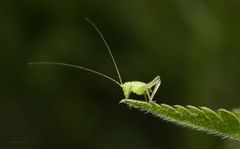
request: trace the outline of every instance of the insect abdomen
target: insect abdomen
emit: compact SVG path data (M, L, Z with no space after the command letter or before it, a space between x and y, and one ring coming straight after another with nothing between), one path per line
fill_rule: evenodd
M127 95L128 95L132 92L137 94L138 95L142 95L146 92L147 88L146 83L138 81L132 81L130 82L126 82L120 86L124 89L123 90L124 94Z

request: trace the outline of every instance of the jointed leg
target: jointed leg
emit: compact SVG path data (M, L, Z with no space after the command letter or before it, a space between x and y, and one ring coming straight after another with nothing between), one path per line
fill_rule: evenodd
M147 96L148 95L144 94L145 101L147 102Z
M161 83L160 78L159 81L158 79L154 88L150 98L149 97L149 102L152 102L152 100L158 89Z
M129 97L131 93L132 86L130 86L127 96L124 98L129 99Z
M147 96L150 102L150 99L151 97L149 91L147 90L146 89Z

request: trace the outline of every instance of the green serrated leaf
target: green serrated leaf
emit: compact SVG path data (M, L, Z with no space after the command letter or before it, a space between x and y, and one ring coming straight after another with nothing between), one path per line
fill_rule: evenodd
M229 111L224 109L220 109L216 112L206 107L202 107L198 108L190 105L185 107L178 105L172 106L165 104L158 104L154 102L148 103L149 102L140 101L129 99L124 99L120 102L128 105L128 106L136 108L142 110L140 111L145 111L161 118L179 125L189 127L200 131L204 131L210 134L212 134L220 136L224 138L228 138L240 141L240 118L238 114Z

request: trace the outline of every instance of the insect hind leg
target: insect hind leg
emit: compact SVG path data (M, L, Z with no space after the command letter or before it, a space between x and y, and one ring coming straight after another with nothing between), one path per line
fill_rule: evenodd
M161 82L160 78L156 83L156 84L151 95L149 99L149 103L150 102L154 101L152 100L158 89L161 83Z

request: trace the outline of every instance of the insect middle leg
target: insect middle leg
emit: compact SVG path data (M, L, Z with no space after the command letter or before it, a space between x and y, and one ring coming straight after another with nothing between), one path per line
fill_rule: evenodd
M147 102L147 96L148 95L144 94L145 101Z
M149 91L149 90L146 90L146 93L149 100L149 102L151 97ZM146 95L145 94L145 96L146 96Z

